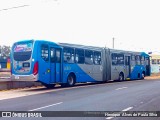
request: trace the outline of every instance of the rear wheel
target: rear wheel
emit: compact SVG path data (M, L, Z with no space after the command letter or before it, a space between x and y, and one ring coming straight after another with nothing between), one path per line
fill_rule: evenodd
M145 74L146 73L142 72L142 76L141 79L144 79L145 78Z
M124 76L123 73L120 73L119 76L119 80L120 82L124 80Z
M73 74L69 74L68 78L67 79L67 86L74 86L75 84L75 75Z

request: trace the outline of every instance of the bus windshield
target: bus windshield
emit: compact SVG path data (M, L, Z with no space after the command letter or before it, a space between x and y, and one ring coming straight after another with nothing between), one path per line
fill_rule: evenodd
M19 43L14 46L13 51L14 51L13 56L15 61L26 61L30 59L31 57L31 55L33 47L33 43L31 42L27 42L29 43Z

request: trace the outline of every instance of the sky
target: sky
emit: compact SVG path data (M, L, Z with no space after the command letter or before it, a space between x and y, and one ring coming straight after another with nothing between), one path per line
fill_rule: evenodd
M160 1L158 0L0 0L0 45L11 45L15 42L20 40L33 39L41 39L56 42L70 43L87 45L113 48L113 37L114 39L114 48L118 49L135 51L156 52L160 52Z

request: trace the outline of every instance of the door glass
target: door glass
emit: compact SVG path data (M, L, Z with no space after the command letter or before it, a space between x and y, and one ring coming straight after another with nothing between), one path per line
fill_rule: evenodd
M61 56L60 50L56 50L56 62L59 63L61 62L60 57L61 59L60 55Z
M125 65L129 65L129 61L128 56L125 56Z
M42 45L41 48L41 57L44 61L48 61L49 59L49 51L48 53L49 49L48 45Z
M51 61L50 59L51 63L55 62L55 49L54 48L50 48L50 57Z

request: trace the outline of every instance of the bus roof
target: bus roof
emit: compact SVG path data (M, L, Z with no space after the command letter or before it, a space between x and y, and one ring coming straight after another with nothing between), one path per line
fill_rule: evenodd
M59 45L67 47L73 47L77 48L86 49L96 50L100 50L105 49L103 47L89 46L76 44L64 43L59 43Z
M112 52L122 53L129 54L135 54L149 57L149 55L144 52L129 51L124 50L112 49L105 47L99 47L93 46L81 45L77 44L63 43L57 43L47 40L36 40L33 39L29 40L21 40L17 42L14 43L32 42L30 41L35 42L33 41L38 42L44 42L55 45L61 47L62 46L63 48L63 46L67 47L71 47L83 49L97 50L100 51L103 49L108 49Z
M110 49L111 52L123 53L128 54L134 54L148 57L150 56L144 52L132 51L121 50L115 49Z

